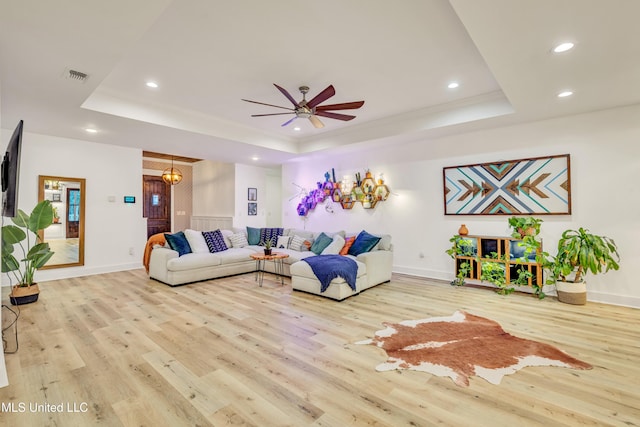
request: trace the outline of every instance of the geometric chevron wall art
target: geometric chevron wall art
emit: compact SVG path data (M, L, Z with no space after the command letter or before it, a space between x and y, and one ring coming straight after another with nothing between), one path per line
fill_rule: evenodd
M445 215L520 215L571 214L570 155L566 154L553 156L449 167L443 168L444 195Z

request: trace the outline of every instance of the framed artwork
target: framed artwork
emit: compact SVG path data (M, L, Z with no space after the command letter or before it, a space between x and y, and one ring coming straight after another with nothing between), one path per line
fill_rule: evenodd
M60 202L61 200L61 194L57 193L53 193L52 196L52 201L56 202Z
M248 188L248 200L251 201L257 201L257 188Z
M443 167L444 215L543 215L547 214L564 215L571 215L570 154L552 156L502 161L478 164L447 167Z
M257 203L253 202L249 202L251 203L248 203L248 215L252 216L256 216L257 214Z

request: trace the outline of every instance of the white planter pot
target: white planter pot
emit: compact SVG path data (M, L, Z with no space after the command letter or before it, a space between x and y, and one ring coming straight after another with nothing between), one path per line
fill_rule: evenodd
M587 301L586 282L582 281L577 283L569 282L562 282L558 281L556 284L557 295L560 302L577 305L585 305Z

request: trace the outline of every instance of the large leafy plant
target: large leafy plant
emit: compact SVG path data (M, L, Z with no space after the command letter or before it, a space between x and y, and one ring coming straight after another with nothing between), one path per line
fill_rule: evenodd
M577 230L566 230L562 235L558 243L558 251L555 258L545 265L551 272L550 280L569 281L569 276L573 275L573 282L582 282L583 276L590 272L594 274L605 273L610 270L618 270L620 258L614 240L608 237L591 234L588 230L581 227Z
M54 213L50 201L44 200L36 205L29 216L21 209L12 220L14 225L7 225L2 227L1 271L14 276L19 286L29 286L33 284L35 271L45 265L53 255L48 243L42 241L40 232L52 224Z

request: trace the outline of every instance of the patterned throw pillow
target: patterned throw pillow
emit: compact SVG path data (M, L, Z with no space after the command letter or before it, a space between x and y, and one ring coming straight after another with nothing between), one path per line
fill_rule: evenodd
M235 233L229 237L230 240L233 248L241 248L249 245L248 244L246 237L243 233Z
M183 232L180 231L174 234L165 233L165 238L171 249L177 251L180 256L191 253L192 252L189 244Z
M260 228L260 239L258 244L264 246L265 241L271 240L273 244L276 244L278 236L282 236L284 229L282 228Z
M205 240L209 250L209 252L213 253L223 251L228 249L223 236L221 230L218 229L214 231L201 232Z
M302 245L304 244L305 240L305 238L298 235L294 235L291 240L289 244L289 248L296 251L303 251Z
M278 236L276 246L276 248L281 249L285 249L289 247L289 242L291 238L291 236Z

